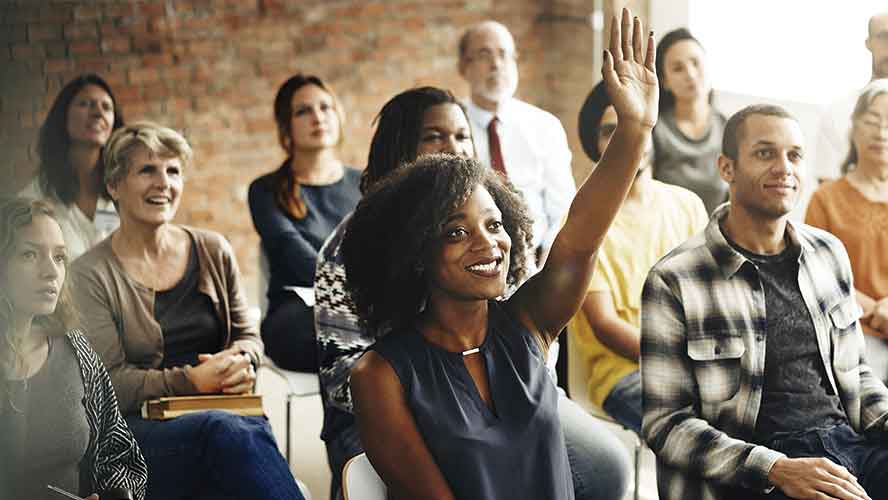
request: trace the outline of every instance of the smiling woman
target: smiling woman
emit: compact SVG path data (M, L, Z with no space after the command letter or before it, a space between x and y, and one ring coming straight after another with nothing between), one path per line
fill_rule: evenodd
M142 419L137 412L144 401L158 397L216 393L239 394L252 392L262 347L255 324L250 319L239 272L231 247L220 234L172 224L184 186L184 174L191 163L192 151L187 141L176 131L148 122L139 122L116 131L107 145L105 180L120 215L120 229L75 261L72 274L78 286L78 306L92 341L110 373L128 423L147 458L149 470L148 499L239 498L298 500L302 497L264 418L239 416L222 412L201 412L162 422Z
M75 78L62 89L51 107L41 128L37 147L40 158L38 177L21 192L21 196L46 199L52 204L66 240L70 257L76 258L115 229L119 222L116 212L104 187L102 151L112 132L123 125L123 116L110 87L100 76L88 74Z

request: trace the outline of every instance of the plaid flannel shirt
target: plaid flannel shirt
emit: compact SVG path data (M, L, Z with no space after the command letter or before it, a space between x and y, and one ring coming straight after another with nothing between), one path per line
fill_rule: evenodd
M642 339L641 358L644 406L643 435L657 457L658 490L663 500L714 500L721 497L722 486L740 486L764 493L774 488L767 478L771 466L784 454L747 441L753 432L760 407L765 364L766 317L764 292L755 265L729 246L718 223L728 213L729 203L716 209L706 229L665 256L649 273L642 295ZM860 433L885 434L888 411L888 390L862 361L863 339L858 320L862 312L856 302L849 260L842 244L831 234L806 225L787 224L790 245L798 250L799 283L805 306L811 315L822 360L832 388L838 394L850 424Z

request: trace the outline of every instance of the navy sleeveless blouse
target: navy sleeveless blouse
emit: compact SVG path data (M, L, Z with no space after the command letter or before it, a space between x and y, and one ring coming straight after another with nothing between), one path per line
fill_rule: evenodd
M483 401L464 363L462 354L447 351L429 342L416 330L391 332L371 347L392 366L400 380L409 407L426 444L457 499L516 500L570 500L574 498L571 476L564 439L557 411L557 391L545 367L545 359L538 341L517 319L509 316L500 304L490 301L487 334L478 354L484 356L495 414Z

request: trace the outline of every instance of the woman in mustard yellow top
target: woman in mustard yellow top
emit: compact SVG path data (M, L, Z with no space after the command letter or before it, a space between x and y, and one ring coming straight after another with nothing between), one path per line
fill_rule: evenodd
M888 291L888 187L888 78L871 82L863 91L858 99L853 113L849 155L841 167L845 176L820 186L813 196L806 212L806 223L825 229L840 238L847 249L853 273L858 303L863 309L862 325L867 345L867 362L883 381L888 380Z

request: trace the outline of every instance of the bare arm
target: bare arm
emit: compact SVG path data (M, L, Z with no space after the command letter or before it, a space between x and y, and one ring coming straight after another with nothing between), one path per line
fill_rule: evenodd
M420 434L410 410L407 405L400 381L390 364L375 352L367 351L351 371L351 389L360 437L368 458L387 486L392 498L403 500L418 498L437 500L456 500L452 492Z
M566 221L554 242L544 268L513 296L512 305L521 319L531 330L540 332L544 340L551 342L582 304L593 270L596 253L631 185L657 117L658 87L654 67L654 45L652 33L644 37L639 19L632 20L629 10L624 8L621 23L614 19L611 33L610 50L606 51L602 73L607 89L618 115L618 126L598 166L582 185L571 204ZM648 40L646 51L642 47L644 38Z
M640 329L619 317L615 308L612 296L609 292L588 292L582 307L584 313L597 339L609 349L626 358L638 362L640 355Z

